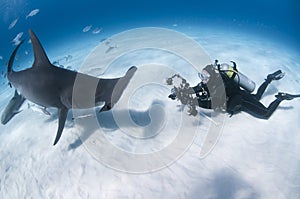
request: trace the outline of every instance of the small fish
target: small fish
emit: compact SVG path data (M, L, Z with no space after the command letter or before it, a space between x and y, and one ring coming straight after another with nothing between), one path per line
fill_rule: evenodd
M111 42L111 39L106 39L105 41L104 39L104 44L107 46L109 46Z
M16 37L11 41L13 44L13 45L17 45L21 43L20 39L23 35L23 32L19 32L21 33L18 33Z
M42 107L35 104L29 104L28 102L28 109L31 109L32 111L42 113L47 115L51 115L52 114L48 111L47 111L46 107Z
M95 28L92 33L95 34L99 34L102 30L102 28Z
M105 52L106 53L108 53L112 50L118 47L119 46L115 43L111 43L113 42L109 39L110 40L105 41L105 45L109 47L108 48Z
M26 54L24 55L28 55L29 54L28 51L23 52Z
M39 9L35 9L31 11L26 17L27 20L29 17L32 17L39 13L41 11Z
M52 64L55 65L59 65L59 61L57 60L58 61L53 61Z
M100 44L101 43L107 40L107 38L104 38L100 40Z
M0 55L0 60L3 60L3 56Z
M117 47L109 46L109 47L105 52L105 53L109 53L111 51L115 48Z
M15 26L19 19L19 17L17 18L13 21L11 22L8 28L9 30L13 28Z
M72 55L68 55L64 57L66 62L67 62L73 58Z
M82 31L85 32L91 31L90 30L92 27L92 25L87 25L89 26L84 27Z
M73 119L71 120L80 119L92 117L96 117L95 116L94 114L86 114L88 115L83 115L71 118Z

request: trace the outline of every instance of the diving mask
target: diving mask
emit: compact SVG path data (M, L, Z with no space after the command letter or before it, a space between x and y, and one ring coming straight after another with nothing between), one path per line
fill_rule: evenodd
M198 77L200 78L203 83L207 83L208 82L210 78L210 74L205 70L201 70L203 71L200 73L198 73Z

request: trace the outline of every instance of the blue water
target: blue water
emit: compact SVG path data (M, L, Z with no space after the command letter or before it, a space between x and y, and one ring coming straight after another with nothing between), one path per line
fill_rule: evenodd
M292 46L299 49L300 45L299 34L300 36L300 26L299 22L300 14L300 2L297 0L256 0L246 1L232 0L226 1L212 0L208 1L192 0L159 0L144 1L138 0L121 1L111 0L106 2L97 0L75 1L67 0L63 1L59 0L46 1L34 0L1 0L0 3L0 36L0 54L3 58L0 62L1 68L6 63L13 48L11 41L19 32L24 32L23 38L29 38L27 31L30 28L42 36L44 45L49 43L58 45L61 40L79 39L82 35L82 29L87 25L91 25L103 28L102 34L106 32L112 34L132 28L139 27L150 26L167 27L172 28L172 24L178 24L182 26L209 26L220 27L220 31L227 29L235 29L246 32L259 34L267 38L273 38L278 41ZM32 10L37 8L41 11L35 16L25 19L26 15ZM19 20L13 29L8 30L9 24L19 16Z

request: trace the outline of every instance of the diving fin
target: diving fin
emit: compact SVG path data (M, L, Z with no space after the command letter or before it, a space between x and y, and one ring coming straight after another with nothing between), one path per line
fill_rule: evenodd
M274 80L278 80L282 79L285 75L285 73L280 70L279 70L275 72L271 74L270 73L267 77L267 80L271 81Z
M55 140L53 145L56 145L60 138L62 134L65 124L66 118L67 118L68 110L68 109L64 107L65 108L62 108L58 109L59 121L58 129Z
M300 96L300 94L294 95L286 93L280 92L275 96L275 97L280 100L291 100L295 98L299 98Z

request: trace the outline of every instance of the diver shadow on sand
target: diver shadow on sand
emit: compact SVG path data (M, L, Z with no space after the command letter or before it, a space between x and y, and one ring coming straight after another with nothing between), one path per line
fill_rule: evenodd
M267 96L275 96L279 91L277 87L272 84L270 84L262 96L262 98L266 97Z
M212 182L212 186L215 190L214 193L216 193L216 198L220 199L225 198L239 198L239 195L244 194L245 199L246 198L250 198L254 199L256 198L260 198L259 195L252 186L239 175L236 173L234 173L229 170L224 169L218 173L216 173L214 178Z
M134 129L142 128L142 137L137 137L127 134L125 135L131 137L134 139L147 139L156 136L156 134L164 124L165 118L164 104L157 101L152 103L152 104L147 110L143 111L138 111L131 109L112 110L104 112L97 113L97 119L98 125L95 125L95 119L85 118L81 119L84 120L81 126L83 129L79 136L74 142L69 145L68 150L74 150L80 146L95 133L99 133L99 128L106 130L106 133L112 132L120 129L123 134L122 128L127 129L125 128ZM129 115L131 120L119 121L120 118L124 117L128 117ZM159 105L160 108L155 108L153 111L153 105Z
M278 109L283 110L290 110L294 108L293 106L279 106Z
M205 185L200 187L196 190L190 194L188 198L192 198L196 197L200 195L203 196L203 195L210 196L209 198L219 199L230 198L246 198L257 199L261 197L259 192L248 182L240 175L239 174L228 169L222 169L214 174L213 173L212 179Z

